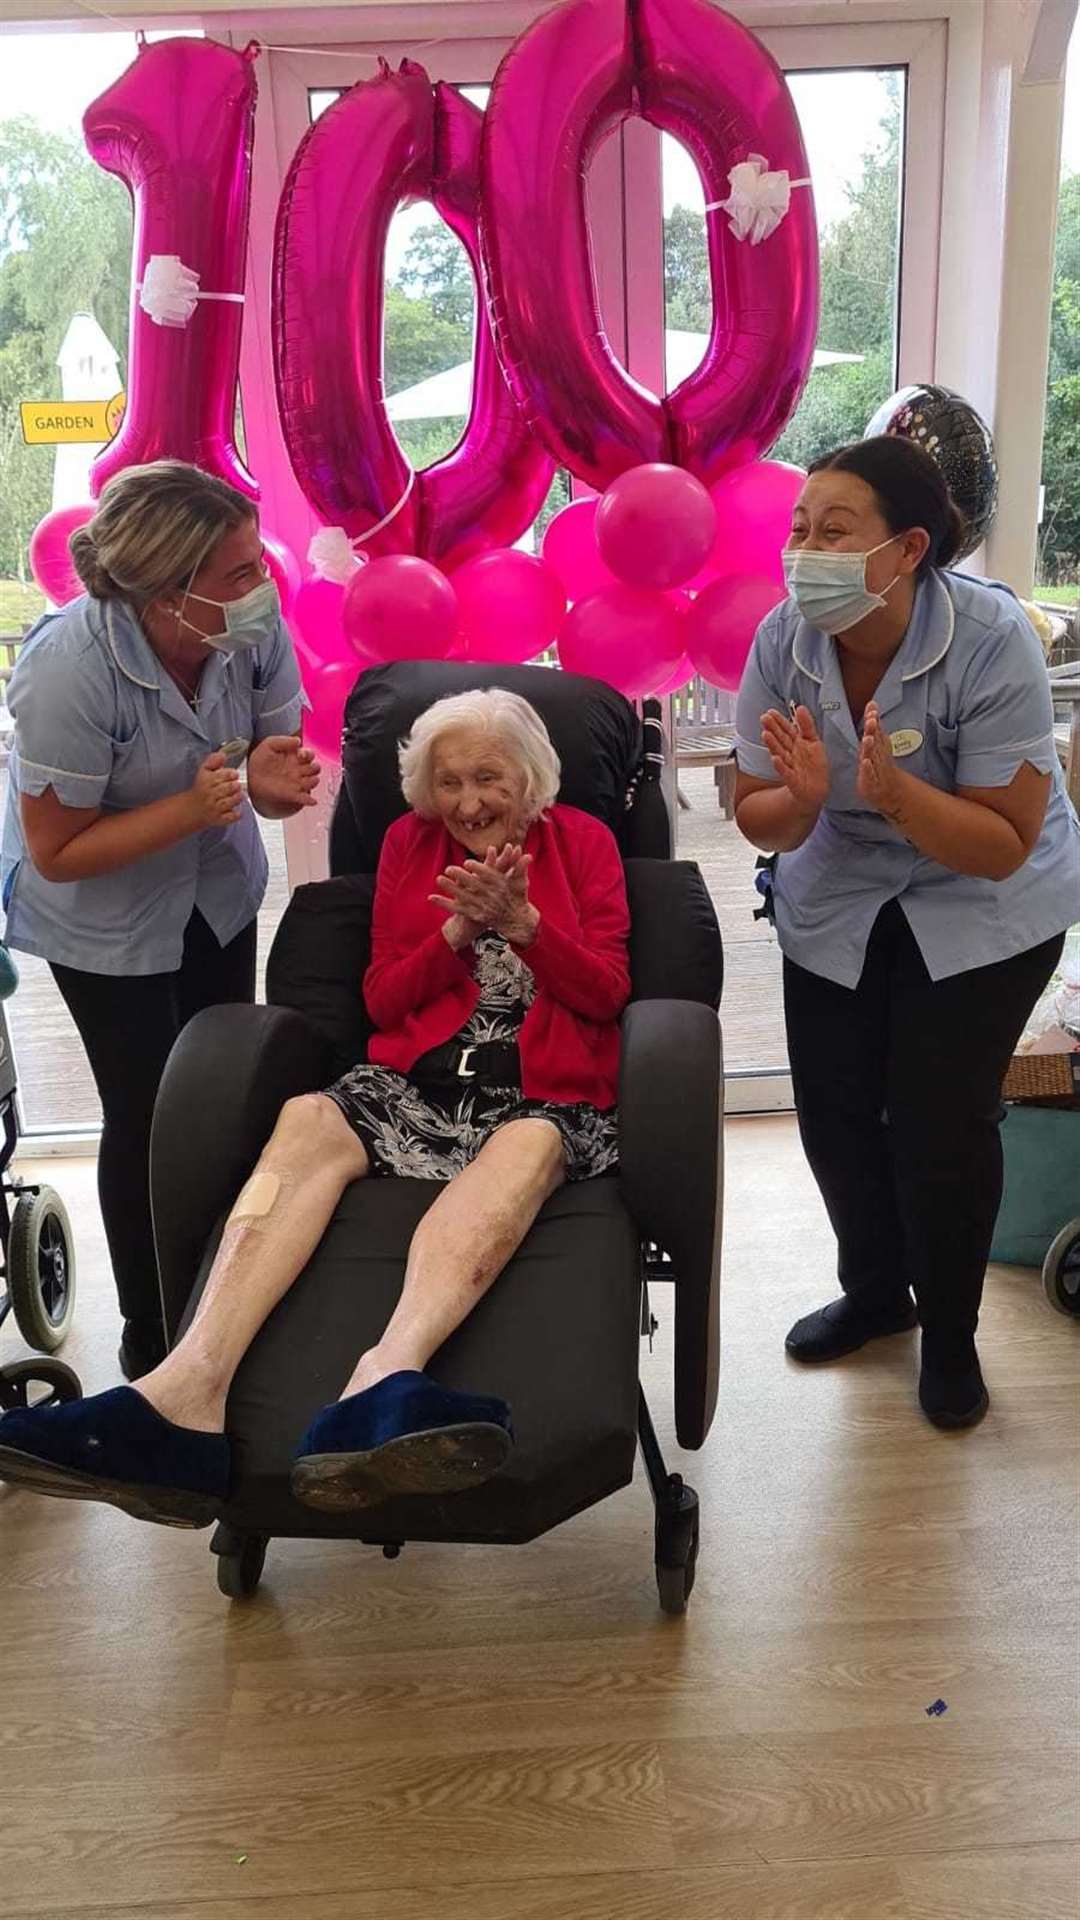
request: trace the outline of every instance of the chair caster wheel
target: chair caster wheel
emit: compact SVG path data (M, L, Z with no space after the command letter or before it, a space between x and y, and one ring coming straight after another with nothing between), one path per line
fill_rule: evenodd
M655 1556L657 1587L661 1609L666 1613L675 1615L684 1613L694 1584L699 1543L700 1523L698 1498L694 1490L686 1486L679 1475L673 1473L670 1477L666 1496L657 1505L655 1528Z
M82 1386L76 1373L63 1362L44 1358L13 1363L0 1368L0 1411L4 1412L63 1404L82 1397Z
M249 1598L258 1587L263 1569L269 1537L259 1533L245 1533L220 1521L210 1543L210 1551L217 1556L217 1581L220 1592L232 1599Z
M1044 1290L1050 1305L1063 1314L1072 1317L1080 1317L1080 1219L1074 1219L1057 1235L1046 1256L1042 1272Z

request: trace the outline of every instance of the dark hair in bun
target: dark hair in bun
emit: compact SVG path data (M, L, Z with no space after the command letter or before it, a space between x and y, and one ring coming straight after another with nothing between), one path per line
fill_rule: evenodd
M920 575L936 567L947 567L963 547L968 524L952 498L942 475L934 460L912 441L896 435L883 435L857 441L820 457L809 465L810 474L830 470L852 473L870 487L891 534L900 534L918 526L926 531L930 544L919 569Z

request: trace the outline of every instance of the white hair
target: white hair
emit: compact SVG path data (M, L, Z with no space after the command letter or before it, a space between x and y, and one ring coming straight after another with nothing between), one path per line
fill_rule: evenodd
M452 732L470 732L490 735L521 770L524 778L522 809L525 824L530 824L555 802L560 786L561 766L544 722L533 706L521 696L499 687L472 690L437 701L417 718L407 738L399 743L399 763L402 791L407 802L421 817L432 818L437 814L433 796L433 754L439 739Z

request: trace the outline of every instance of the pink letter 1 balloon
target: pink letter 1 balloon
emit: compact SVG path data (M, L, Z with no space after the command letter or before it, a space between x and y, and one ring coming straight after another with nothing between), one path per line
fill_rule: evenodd
M120 432L93 464L91 487L96 498L111 475L129 466L164 458L187 460L257 499L259 488L240 460L233 435L241 334L256 82L252 67L254 46L240 54L212 40L181 38L142 45L132 66L89 107L83 122L87 149L101 167L125 180L134 201L135 226L127 404ZM185 325L159 324L141 307L137 294L152 256L175 256L198 276L200 298Z
M794 411L812 361L818 314L817 236L811 193L800 186L781 225L757 246L735 237L717 203L727 196L729 171L756 153L800 181L808 169L795 109L780 69L753 34L707 0L570 0L538 19L511 48L498 69L485 119L482 164L482 229L492 322L504 370L527 419L558 460L599 491L638 462L671 462L710 485L723 471L751 460L774 441ZM583 184L589 161L603 138L634 111L675 136L692 152L705 186L714 318L703 363L663 402L634 382L618 364L604 335L589 255Z
M407 60L395 74L383 63L379 75L348 90L308 131L297 150L284 187L275 246L274 343L279 409L290 460L307 499L326 524L341 526L373 556L395 552L418 554L448 569L487 547L509 544L532 523L551 483L552 461L521 420L501 375L485 317L478 324L471 413L463 439L448 457L414 479L388 419L382 369L383 257L391 214L403 199L430 198L465 245L478 268L477 209L481 113L451 87L431 85L424 69Z

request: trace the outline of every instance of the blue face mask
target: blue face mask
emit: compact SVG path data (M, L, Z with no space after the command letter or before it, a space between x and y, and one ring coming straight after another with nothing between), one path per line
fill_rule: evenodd
M225 632L217 635L206 635L183 619L182 610L177 618L207 645L223 653L232 653L259 646L270 638L281 616L281 605L277 584L269 577L238 599L222 602L187 591L185 598L218 607L225 615Z
M867 587L865 573L867 559L900 536L893 536L866 552L826 551L801 548L784 548L782 555L785 583L809 626L833 636L843 633L874 611L887 605L885 595L897 584L898 574L881 593L874 593Z

